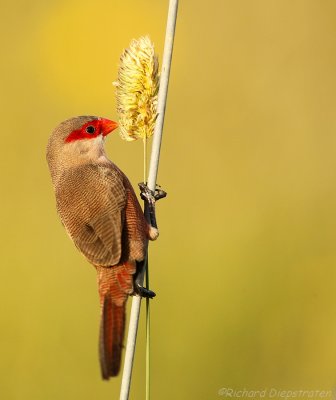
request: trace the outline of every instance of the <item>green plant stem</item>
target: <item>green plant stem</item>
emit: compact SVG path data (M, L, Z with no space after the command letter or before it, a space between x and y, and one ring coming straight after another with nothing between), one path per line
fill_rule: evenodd
M150 400L150 303L149 298L146 298L146 400ZM143 140L144 164L144 183L147 179L147 136ZM146 263L145 261L146 267L146 273L145 277L146 281L146 288L149 289L149 271L148 254L147 252Z
M150 299L146 297L146 400L150 400ZM149 289L149 273L148 262L148 258L147 256L146 269L146 288Z
M143 182L146 183L147 179L147 137L143 138L143 164L144 164L143 168L144 178Z

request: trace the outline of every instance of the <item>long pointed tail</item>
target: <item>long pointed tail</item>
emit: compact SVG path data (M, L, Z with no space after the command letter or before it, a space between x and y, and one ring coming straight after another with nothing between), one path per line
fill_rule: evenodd
M125 302L122 306L118 306L113 303L111 296L106 295L103 302L102 310L100 332L100 343L99 343L101 371L103 379L108 379L111 377L118 375L120 367L124 334L125 318Z
M135 265L128 263L107 268L105 267L97 267L99 291L100 296L101 308L100 340L99 345L101 372L103 379L108 379L119 374L120 367L125 327L125 308L128 295L133 292L133 275L135 271Z

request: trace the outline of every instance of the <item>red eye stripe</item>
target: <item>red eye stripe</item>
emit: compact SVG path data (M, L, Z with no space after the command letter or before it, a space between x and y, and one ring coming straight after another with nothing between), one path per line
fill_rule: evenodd
M72 131L66 138L65 141L67 143L79 140L87 139L91 139L97 137L100 133L101 128L99 120L92 120L94 121L90 121L82 126L80 129ZM86 129L90 126L94 127L95 131L92 133L87 132ZM91 130L93 129L89 129L89 131Z

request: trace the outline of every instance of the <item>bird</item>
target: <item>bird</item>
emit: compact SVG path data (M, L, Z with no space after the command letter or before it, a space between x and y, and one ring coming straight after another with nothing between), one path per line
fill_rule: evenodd
M125 307L128 296L134 294L151 298L155 296L154 292L141 286L141 282L138 278L143 272L147 248L149 240L156 240L159 234L155 218L147 222L134 190L128 178L108 157L104 148L105 137L118 127L117 123L106 118L91 116L79 116L64 121L53 130L48 141L46 155L55 194L57 211L66 231L77 248L96 269L101 312L99 343L100 364L102 377L105 380L118 375L120 368L125 326ZM156 199L164 196L153 193L142 183L142 198L147 199L153 217L153 207Z

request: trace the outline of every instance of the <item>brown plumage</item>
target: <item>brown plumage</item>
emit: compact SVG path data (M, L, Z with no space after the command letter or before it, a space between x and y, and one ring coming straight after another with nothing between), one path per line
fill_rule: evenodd
M47 159L55 192L58 213L66 230L80 252L95 266L97 271L101 310L100 345L100 359L102 375L104 379L117 375L120 368L125 322L125 305L128 295L133 293L133 279L137 263L144 260L148 239L155 240L159 231L147 224L140 205L129 181L123 172L107 158L103 145L104 137L116 128L117 124L106 119L90 116L83 116L70 119L60 124L51 134L47 148Z

